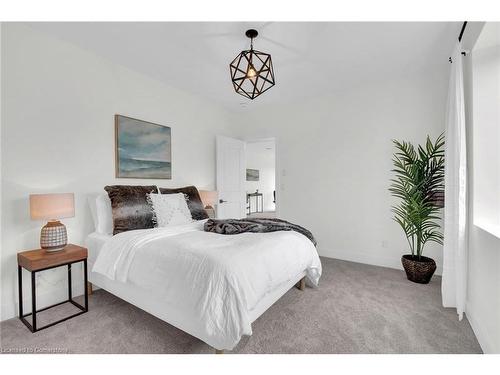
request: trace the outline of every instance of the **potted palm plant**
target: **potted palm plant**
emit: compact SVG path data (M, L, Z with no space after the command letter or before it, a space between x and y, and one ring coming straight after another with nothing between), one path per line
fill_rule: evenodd
M392 207L394 219L402 228L406 236L411 254L403 255L401 260L408 279L414 282L426 284L430 281L436 268L435 260L422 255L425 245L429 242L443 243L443 235L441 231L441 219L439 212L443 206L444 188L444 134L441 134L433 143L428 135L424 146L419 145L417 149L410 143L393 140L396 150L393 159L395 177L391 181L390 191L392 195L400 199L399 204Z

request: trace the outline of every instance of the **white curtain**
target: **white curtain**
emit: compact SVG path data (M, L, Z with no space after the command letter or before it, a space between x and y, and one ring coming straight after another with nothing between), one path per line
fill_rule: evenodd
M466 145L463 70L461 51L461 43L456 44L452 57L448 99L448 104L445 135L445 197L444 220L444 242L442 288L442 299L444 307L456 307L460 321L465 310L467 278L466 207L467 202L466 195L467 174L466 161Z

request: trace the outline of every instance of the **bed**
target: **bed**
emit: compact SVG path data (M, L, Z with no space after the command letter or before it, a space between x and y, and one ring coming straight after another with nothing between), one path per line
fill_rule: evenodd
M235 235L224 235L203 231L205 220L196 220L190 223L158 228L131 230L114 235L92 232L85 241L90 255L88 259L90 273L88 279L90 283L109 292L203 341L220 352L233 349L244 335L252 335L251 324L291 288L307 278L310 286L317 286L321 275L321 263L315 247L307 237L297 232L285 231L266 233L243 233Z

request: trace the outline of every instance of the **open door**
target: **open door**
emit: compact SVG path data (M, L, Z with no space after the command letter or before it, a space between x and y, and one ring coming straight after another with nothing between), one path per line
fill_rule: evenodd
M239 219L246 217L246 202L245 179L246 174L245 155L245 142L240 140L222 136L217 136L216 141L216 166L217 170L216 177L216 181L219 200L217 210L217 217L222 219L231 218Z

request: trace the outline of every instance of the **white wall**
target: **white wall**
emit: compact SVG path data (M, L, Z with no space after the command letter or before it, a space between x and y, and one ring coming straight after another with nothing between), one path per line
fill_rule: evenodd
M65 220L70 242L82 244L85 237L92 229L91 217L86 200L86 194L101 191L106 184L158 184L162 186L178 186L193 184L200 188L212 190L215 184L215 134L232 135L230 122L224 112L211 103L167 86L69 44L45 35L21 24L5 24L2 33L2 189L1 288L1 320L15 316L17 307L16 253L24 249L37 248L42 222L30 221L28 199L29 193L48 192L75 192L76 218ZM114 127L113 118L116 113L171 126L173 147L172 154L173 180L114 179ZM65 270L53 270L42 273L38 281L40 306L65 297L66 290ZM80 278L78 274L74 278L77 292L82 292L82 283L76 283ZM29 287L26 291L29 299Z
M273 192L275 189L275 151L274 140L266 140L264 141L246 142L246 169L259 169L259 181L246 181L246 187L247 193L254 193L258 189L263 195L264 211L275 211L275 203L273 203ZM252 198L252 210L255 210L255 198Z
M475 55L478 51L474 48L472 54L465 58L464 78L466 97L467 137L469 179L469 214L468 273L466 315L471 324L481 346L485 353L500 353L500 239L482 229L474 224L475 218L471 214L477 211L476 202L481 201L477 195L485 191L477 189L479 183L476 179L478 175L476 168L478 164L477 156L482 154L484 145L478 142L475 119L472 114L474 108L475 113L477 103L473 101L473 77L472 61L476 62ZM466 40L465 48L471 49L481 29L479 25L469 24L467 32L468 44ZM498 130L498 117L495 124ZM491 178L495 177L493 171ZM487 104L489 98L485 98Z
M284 107L280 106L264 109L254 116L249 112L245 129L249 138L266 137L276 137L277 179L277 198L279 217L301 224L312 231L318 241L318 249L321 255L360 262L401 268L400 257L409 251L402 229L392 220L390 207L394 200L388 192L392 166L391 158L394 151L391 139L406 140L417 143L423 143L427 134L434 138L444 131L444 125L448 79L445 60L440 70L404 77L381 77L378 82ZM442 246L431 244L426 247L426 254L436 260L440 274L442 261Z

